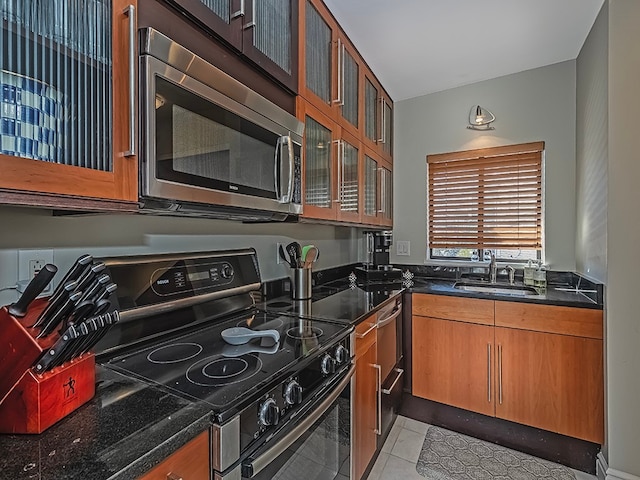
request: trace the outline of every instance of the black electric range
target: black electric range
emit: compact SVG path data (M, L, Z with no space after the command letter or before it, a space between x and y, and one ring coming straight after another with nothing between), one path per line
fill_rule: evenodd
M190 401L208 405L212 414L212 476L217 479L237 480L258 468L268 468L262 457L254 462L256 453L290 439L295 426L322 420L322 411L339 404L338 397L347 396L355 369L353 365L354 341L353 327L309 318L292 312L268 312L257 308L251 294L262 286L255 249L225 251L110 258L101 259L119 290L111 298L112 305L120 311L120 320L97 346L97 360L108 368ZM240 345L232 345L224 340L222 334L227 328L247 327L254 335L264 330L273 330L278 333L251 340Z

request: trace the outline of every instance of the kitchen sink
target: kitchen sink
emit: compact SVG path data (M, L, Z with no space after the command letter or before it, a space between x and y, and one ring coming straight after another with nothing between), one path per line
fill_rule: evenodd
M535 288L525 286L489 284L483 284L464 282L455 282L454 288L465 291L481 293L485 293L502 295L521 296L537 295L539 294Z

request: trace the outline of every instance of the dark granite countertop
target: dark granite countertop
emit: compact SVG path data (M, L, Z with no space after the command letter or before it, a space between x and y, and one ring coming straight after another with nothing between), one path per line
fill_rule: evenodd
M210 409L206 404L185 400L97 365L97 390L93 399L40 435L0 435L0 470L3 479L72 480L134 479L149 470L196 436L211 426Z
M413 285L408 289L413 293L423 293L476 298L505 301L575 307L597 309L603 309L603 304L598 302L596 298L592 298L594 292L577 289L565 284L549 284L545 291L539 291L539 295L516 295L466 291L455 288L454 284L460 280L450 279L426 278L414 277L412 281ZM521 282L515 284L523 287Z

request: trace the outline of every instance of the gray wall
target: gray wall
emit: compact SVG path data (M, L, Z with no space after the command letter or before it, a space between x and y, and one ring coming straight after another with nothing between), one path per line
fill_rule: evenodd
M318 225L273 223L267 224L244 224L237 222L203 219L128 215L52 216L50 211L37 209L0 207L0 224L4 226L0 235L0 288L15 284L18 279L18 249L52 248L54 252L54 263L64 272L80 254L89 253L95 256L124 255L253 247L257 250L263 280L287 277L290 269L284 264L276 264L277 242L285 244L295 240L306 243L312 243L319 247L321 254L314 270L318 270L358 261L363 244L361 230L354 228ZM0 306L15 301L16 291L2 291L0 295Z
M607 429L610 478L640 478L640 334L640 315L638 305L638 273L640 265L638 250L640 243L640 158L637 126L640 107L640 2L636 0L609 0L609 71L608 86L609 108L609 138L607 238L607 324L606 328L607 348L607 362L608 424ZM626 476L617 472L625 472L636 477Z
M546 148L545 196L546 200L545 235L546 261L554 269L574 270L575 266L575 73L575 60L552 65L399 102L395 105L394 196L394 241L409 240L411 244L411 256L392 256L392 261L398 263L424 263L426 256L426 156L430 154L545 140ZM494 131L480 132L466 129L469 110L474 103L490 109L497 118Z
M605 4L582 48L577 60L576 90L577 96L576 137L576 203L577 213L576 236L576 268L578 272L602 282L606 282L607 262L606 252L607 244L607 219L608 127L608 8Z

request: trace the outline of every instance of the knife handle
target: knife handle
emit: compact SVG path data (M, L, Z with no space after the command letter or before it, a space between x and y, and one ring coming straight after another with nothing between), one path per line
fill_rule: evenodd
M65 302L57 309L48 321L42 328L40 332L36 337L38 339L42 338L53 332L53 331L71 311L75 304L82 296L82 292L75 292L67 298Z
M46 264L30 282L22 294L18 301L11 305L8 310L11 315L19 318L24 317L31 303L46 287L55 275L57 271L57 266L50 264Z
M65 299L77 288L77 282L71 281L63 285L62 288L58 294L54 293L49 299L48 304L31 327L39 327L48 322L52 316L63 303L64 305Z
M86 266L92 264L94 258L90 255L86 254L78 258L72 266L67 272L64 277L59 284L57 288L52 296L52 298L60 294L65 284L71 281L76 281L84 270Z

